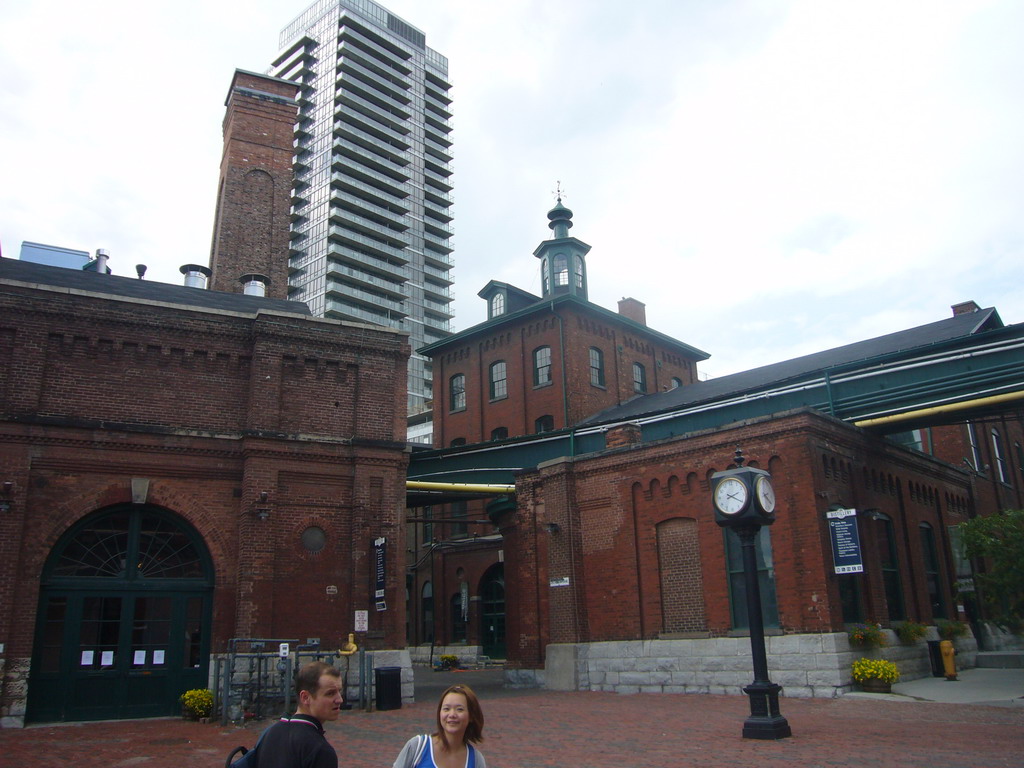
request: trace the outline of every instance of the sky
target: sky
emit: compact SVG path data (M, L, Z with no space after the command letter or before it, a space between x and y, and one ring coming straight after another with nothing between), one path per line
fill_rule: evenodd
M724 375L950 317L951 305L968 300L997 308L1006 324L1024 321L1024 5L1016 0L570 0L389 0L384 6L425 33L428 45L448 57L454 118L456 331L486 319L486 308L476 292L494 278L540 294L535 246L550 235L546 217L558 182L574 215L573 235L593 246L587 258L590 300L613 310L626 295L646 303L648 325L712 355L698 367L703 377ZM208 263L220 159L225 98L235 68L264 72L277 53L279 31L310 4L299 0L100 0L0 3L0 249L15 259L24 240L86 250L108 249L114 274L134 276L136 263L148 265L147 279L181 284L181 264Z

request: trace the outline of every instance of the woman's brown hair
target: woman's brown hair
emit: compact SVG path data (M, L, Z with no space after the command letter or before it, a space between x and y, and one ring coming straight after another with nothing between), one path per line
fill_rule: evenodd
M478 698L469 686L463 685L451 685L441 695L437 705L436 720L439 729L434 735L439 736L446 750L451 749L444 730L441 726L441 709L446 696L453 693L463 695L466 700L469 717L469 721L463 737L463 743L479 743L483 741L484 716Z

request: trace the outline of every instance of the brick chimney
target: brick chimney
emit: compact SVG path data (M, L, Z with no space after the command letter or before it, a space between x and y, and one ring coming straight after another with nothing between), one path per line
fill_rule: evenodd
M640 324L646 326L646 321L645 304L633 298L623 298L618 303L618 313L623 316Z
M954 316L976 312L980 310L980 308L976 302L972 300L968 300L951 306Z

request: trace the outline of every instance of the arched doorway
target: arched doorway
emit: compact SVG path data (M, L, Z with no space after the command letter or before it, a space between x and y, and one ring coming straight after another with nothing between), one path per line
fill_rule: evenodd
M483 654L491 658L505 659L506 653L505 630L505 585L502 562L490 567L485 573L481 581L481 631L480 635Z
M180 714L179 696L186 690L207 687L213 581L212 560L197 531L178 517L158 507L125 504L103 510L84 518L64 535L49 555L43 574L28 695L27 721L41 722L133 718Z

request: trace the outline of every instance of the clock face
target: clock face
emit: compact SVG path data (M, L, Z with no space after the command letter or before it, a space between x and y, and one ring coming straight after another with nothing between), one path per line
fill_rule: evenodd
M716 506L723 514L734 515L741 511L746 505L748 492L745 484L735 478L725 478L716 488L714 494L714 502Z
M774 511L776 503L775 493L772 485L769 479L765 477L758 477L756 484L756 490L759 503L761 507L766 513L770 513Z

